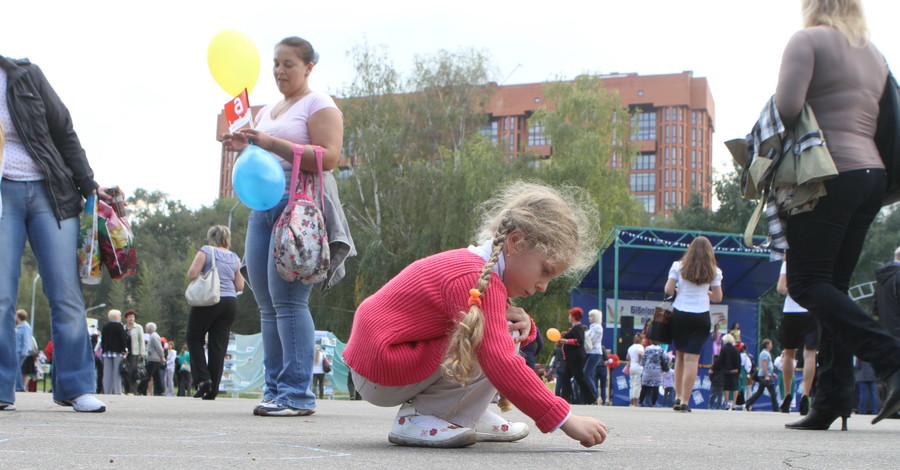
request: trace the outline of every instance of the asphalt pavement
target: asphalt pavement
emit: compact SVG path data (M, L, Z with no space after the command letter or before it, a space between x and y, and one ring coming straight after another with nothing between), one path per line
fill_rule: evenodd
M849 421L850 432L841 432L839 419L829 431L789 431L782 424L800 418L794 413L695 410L688 414L661 408L574 406L573 413L597 417L608 425L610 434L605 444L585 449L559 431L542 435L518 409L506 414L510 419L528 421L532 434L516 443L479 443L463 449L428 449L393 446L386 440L396 408L380 408L361 401L320 400L317 413L304 417L253 417L254 400L221 397L214 401L177 397L101 396L109 408L103 414L85 414L55 405L48 393L19 393L14 412L0 412L0 465L3 469L95 468L297 468L313 465L319 468L366 469L397 468L636 469L825 469L900 468L900 420L886 420L873 427L870 416L853 416Z

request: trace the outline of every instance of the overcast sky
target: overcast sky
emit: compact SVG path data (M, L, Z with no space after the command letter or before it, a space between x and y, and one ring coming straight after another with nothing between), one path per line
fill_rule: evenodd
M139 3L100 0L66 1L5 1L0 32L0 55L29 58L41 67L70 110L77 130L100 185L119 185L130 195L136 187L161 190L194 208L214 202L218 190L219 144L215 141L216 117L229 97L212 79L206 63L207 45L216 32L234 27L251 37L261 52L261 74L250 99L253 106L280 100L271 72L272 46L285 36L298 35L309 40L322 57L311 77L311 88L337 95L353 80L354 72L347 51L364 41L385 47L394 66L405 74L411 69L413 56L468 47L484 49L492 59L494 81L510 84L540 82L560 77L570 79L582 73L636 72L642 75L694 71L695 76L708 78L716 110L713 158L717 168L725 168L730 157L722 141L746 135L774 88L783 48L792 33L801 28L800 0L758 0L750 3L721 0L541 1L484 1L458 0L454 2L336 0L327 2L262 0L248 1L165 0ZM864 2L872 39L891 63L900 63L899 2L869 0Z

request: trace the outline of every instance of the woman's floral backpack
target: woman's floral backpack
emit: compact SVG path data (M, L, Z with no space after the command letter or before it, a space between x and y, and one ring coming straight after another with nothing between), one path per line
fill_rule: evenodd
M303 152L303 145L294 145L294 163L292 167L289 202L274 225L275 247L273 251L276 268L281 277L290 283L298 279L305 284L313 284L323 281L327 276L330 265L330 254L324 217L314 198L316 188L312 181L312 175L302 175L301 187L298 187L298 178L301 156ZM322 161L324 149L319 146L313 146L316 156L319 180L319 189L322 204L324 208L323 168Z

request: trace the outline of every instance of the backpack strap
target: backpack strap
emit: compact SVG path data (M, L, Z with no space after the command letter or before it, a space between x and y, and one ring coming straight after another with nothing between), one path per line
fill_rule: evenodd
M289 191L289 199L287 207L291 207L296 199L296 195L300 165L304 148L304 146L300 144L293 144L293 150L294 158L292 164L292 171L290 185L288 189Z

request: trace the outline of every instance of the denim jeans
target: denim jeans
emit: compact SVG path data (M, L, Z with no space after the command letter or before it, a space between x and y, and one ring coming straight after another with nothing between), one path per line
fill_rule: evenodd
M871 364L880 378L884 379L900 367L900 340L889 334L884 327L862 310L847 294L851 277L861 253L869 226L880 210L885 188L886 173L882 170L866 169L840 173L838 177L824 182L828 195L820 199L814 210L790 217L787 226L788 251L787 270L789 289L792 297L816 318L819 328L820 347L818 352L817 391L813 408L843 416L850 416L854 389L852 358L853 354Z
M602 354L596 354L588 353L584 368L584 374L593 393L593 397L599 397L597 383L597 372L596 370L598 365L602 359Z
M79 219L74 217L57 222L44 181L21 182L4 179L1 185L3 206L0 221L0 402L14 402L15 375L20 374L20 358L15 352L14 320L24 246L27 239L37 260L43 291L49 301L51 334L54 346L52 382L54 400L69 400L84 394L94 393L96 386L96 374L90 341L86 328L86 318L76 258Z
M287 194L275 207L266 211L252 211L249 217L245 247L245 257L250 285L260 310L264 353L265 381L263 400L272 401L297 409L316 409L316 398L311 389L312 368L314 357L315 328L309 308L308 300L313 286L304 284L300 281L288 282L282 279L275 268L273 253L274 245L273 230L275 222L287 204Z
M774 385L774 382L770 379L766 379L760 376L757 382L758 386L756 392L745 402L745 408L751 406L763 395L764 391L768 391L772 407L772 411L779 411L779 406L777 396Z
M879 410L879 405L875 389L876 389L875 382L871 381L861 381L855 383L858 390L858 401L857 414L877 414Z

